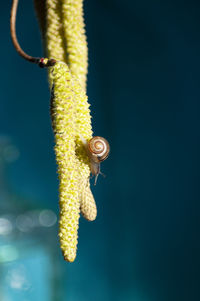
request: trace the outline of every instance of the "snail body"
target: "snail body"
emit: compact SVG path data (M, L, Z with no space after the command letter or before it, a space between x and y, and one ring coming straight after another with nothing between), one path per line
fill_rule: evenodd
M100 170L100 163L107 159L108 156L110 151L110 147L108 141L104 138L99 136L95 136L88 141L87 146L87 152L90 162L90 169L93 176L94 174L95 178L95 185L97 180L99 174L101 173Z

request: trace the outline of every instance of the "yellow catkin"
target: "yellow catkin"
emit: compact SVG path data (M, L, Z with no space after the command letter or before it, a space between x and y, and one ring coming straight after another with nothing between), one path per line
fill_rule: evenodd
M47 7L47 18L51 19L51 15L61 15L56 11L62 7L63 24L60 19L57 17L56 22L57 27L55 25L55 20L53 20L51 25L53 29L58 27L64 27L63 31L59 30L52 32L49 28L48 31L54 35L53 39L49 33L49 41L54 40L56 36L65 41L66 45L69 67L75 78L77 77L80 82L80 74L82 77L82 85L85 89L86 84L87 64L87 47L85 33L84 29L82 1L62 1L62 6L51 5ZM95 219L97 214L96 205L92 193L90 189L90 185L88 180L90 173L89 166L79 159L78 166L80 181L80 190L79 194L81 202L81 213L86 219L91 221ZM84 137L87 141L92 137L91 122L91 118L87 98L79 84L78 83L74 89L76 93L76 104L77 112L76 116L77 124L77 140L80 144L80 137ZM51 57L57 57L57 47L59 50L59 45L55 44L51 51ZM65 34L65 38L61 37L64 31ZM52 14L52 10L54 10L54 14ZM46 47L49 47L48 42ZM82 112L84 108L84 113Z
M59 201L60 207L60 219L59 224L60 228L59 232L61 249L62 249L65 260L72 262L76 258L77 241L78 233L77 235L80 208L78 180L78 174L76 166L75 139L75 135L76 131L75 126L75 117L74 94L72 89L73 83L71 74L66 64L58 62L51 70L53 87L51 106L51 111L53 127L55 135L55 147L56 159L58 167L59 183L59 191L60 197Z
M45 35L46 51L46 55L48 58L55 59L59 61L67 62L66 61L66 46L64 40L62 24L61 0L46 0L46 31ZM50 80L50 85L51 83L51 73L49 74Z
M89 162L84 146L84 141L87 141L92 138L92 134L91 119L90 113L89 106L85 92L81 86L78 80L74 78L74 86L73 88L75 93L76 119L76 134L77 160L78 158L77 166L79 178L79 184L80 186L79 195L81 203L81 213L87 220L91 221L95 220L97 214L97 210L95 201L92 193L90 189L90 185L89 181L90 173Z
M84 93L86 90L86 83L88 62L88 51L85 32L85 28L83 14L83 0L62 0L62 6L63 24L64 34L67 46L67 62L74 77L78 79L76 86L74 90L77 96L76 101L77 115L76 113L77 127L77 144L81 145L82 142L81 137L87 141L92 137L91 118L87 98ZM81 213L87 220L92 221L96 218L97 212L96 204L92 193L90 189L90 184L88 179L90 175L90 170L87 164L83 160L79 160L78 166L80 181L80 187ZM79 80L80 86L78 83Z
M88 62L88 54L84 23L83 14L83 0L61 0L62 6L63 24L64 36L66 41L67 49L67 62L72 74L78 78L80 83L82 87L86 90L86 81Z
M52 108L53 116L53 124L55 135L56 144L55 148L60 184L60 228L59 232L61 248L66 260L73 261L76 255L77 236L79 213L79 209L86 219L90 221L95 220L97 213L96 204L91 191L89 181L90 171L88 158L82 141L88 141L92 136L91 119L88 101L85 92L86 86L87 64L87 47L84 26L82 0L46 0L46 28L41 26L41 30L46 32L44 33L48 57L67 62L68 67L64 64L58 63L52 68L53 72L49 72L50 87L53 84L54 95L52 103L56 106ZM66 99L62 101L65 94L69 96L70 107ZM62 133L68 133L68 135L57 135L58 127ZM68 111L64 111L68 106ZM39 5L35 7L38 10ZM65 82L68 75L67 83ZM37 15L41 16L41 12ZM70 121L70 125L66 120ZM74 210L70 210L73 206ZM65 89L68 89L66 94Z

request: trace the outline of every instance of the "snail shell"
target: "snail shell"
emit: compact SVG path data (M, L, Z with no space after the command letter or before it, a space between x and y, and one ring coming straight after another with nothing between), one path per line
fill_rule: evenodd
M100 163L106 159L107 159L108 156L110 151L110 147L108 142L105 138L98 136L96 136L94 137L88 141L87 150L88 155L90 160L90 166L91 172L94 176L95 174L95 185L97 180L99 174L101 173L100 170Z
M108 142L105 138L98 136L96 136L89 140L88 144L88 148L90 155L90 160L91 158L94 162L99 163L105 160L108 156L110 151L110 147Z

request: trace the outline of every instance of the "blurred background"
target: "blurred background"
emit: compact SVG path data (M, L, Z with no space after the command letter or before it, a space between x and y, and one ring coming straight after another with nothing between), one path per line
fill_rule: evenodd
M93 189L98 208L98 216L95 222L90 223L81 218L80 222L78 252L76 260L72 265L63 261L57 238L58 188L54 150L54 144L49 115L49 92L46 72L20 58L13 48L9 34L9 20L11 1L2 1L0 13L1 46L0 51L1 62L0 83L0 301L50 301L54 300L79 301L168 301L199 300L200 262L200 188L199 184L200 122L200 2L193 0L188 1L170 0L157 1L137 0L85 0L85 16L89 50L88 94L91 107L94 133L108 139L111 146L111 157L101 166L107 178L99 177L97 185ZM42 56L41 40L32 1L20 0L19 4L17 29L19 40L25 51L34 56Z

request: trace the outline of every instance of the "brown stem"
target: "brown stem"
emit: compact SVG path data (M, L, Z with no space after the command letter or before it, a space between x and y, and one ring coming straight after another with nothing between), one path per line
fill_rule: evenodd
M13 0L11 9L10 24L10 31L13 44L16 50L19 54L21 56L28 61L34 63L38 63L40 59L30 56L23 51L19 44L18 39L17 41L16 30L16 17L18 5L18 0Z
M57 62L53 59L50 59L46 61L42 58L39 58L30 56L23 51L18 42L16 34L16 17L18 5L18 0L13 0L11 9L10 24L10 28L11 38L13 43L16 50L19 54L21 56L28 61L34 63L38 64L41 67L47 67L52 66Z

